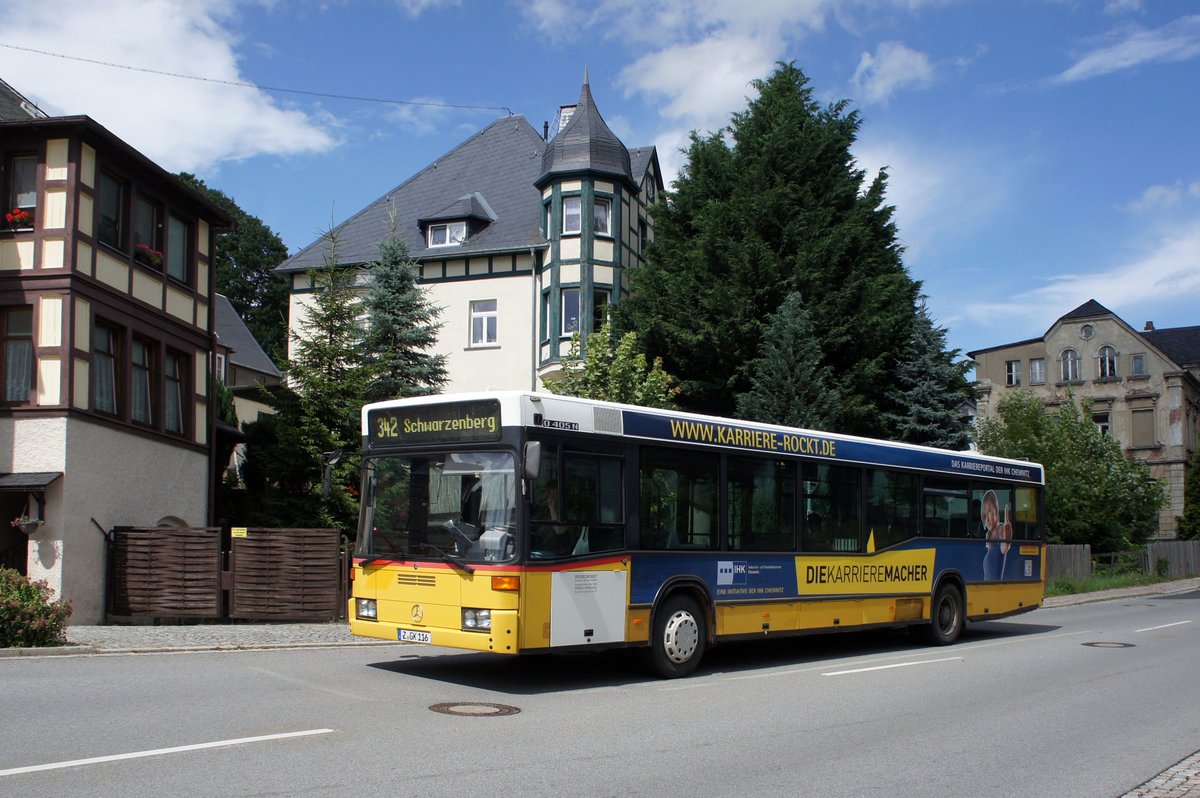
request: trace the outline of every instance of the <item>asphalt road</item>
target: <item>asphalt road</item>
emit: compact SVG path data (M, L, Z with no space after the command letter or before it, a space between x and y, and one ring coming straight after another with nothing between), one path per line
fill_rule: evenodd
M668 682L649 677L631 652L509 659L416 646L342 647L0 659L0 795L38 796L379 795L806 795L1121 796L1200 748L1200 683L1193 677L1200 617L1200 592L1042 609L1017 619L974 625L961 643L942 648L919 647L903 633L851 634L728 645L713 649L694 678Z

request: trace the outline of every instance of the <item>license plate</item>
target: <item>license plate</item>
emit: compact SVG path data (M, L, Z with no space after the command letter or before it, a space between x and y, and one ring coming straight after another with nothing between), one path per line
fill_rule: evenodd
M423 643L427 644L431 643L431 633L423 631L416 631L402 629L398 630L398 641L405 642Z

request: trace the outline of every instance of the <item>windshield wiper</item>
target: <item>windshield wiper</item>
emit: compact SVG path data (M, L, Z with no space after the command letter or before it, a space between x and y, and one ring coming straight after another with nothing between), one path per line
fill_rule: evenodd
M433 550L446 562L468 574L474 574L474 569L447 552L430 543L425 543L426 548Z

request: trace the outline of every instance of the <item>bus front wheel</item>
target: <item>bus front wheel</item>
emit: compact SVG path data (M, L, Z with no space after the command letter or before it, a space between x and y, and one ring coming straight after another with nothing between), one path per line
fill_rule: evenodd
M924 636L928 642L938 645L948 645L956 641L963 631L965 624L963 595L961 591L955 584L945 583L938 590L931 606L930 624L924 629Z
M704 614L695 600L686 596L675 596L668 599L657 612L652 635L650 657L653 668L660 675L667 678L673 678L690 674L697 666L706 647L706 623Z

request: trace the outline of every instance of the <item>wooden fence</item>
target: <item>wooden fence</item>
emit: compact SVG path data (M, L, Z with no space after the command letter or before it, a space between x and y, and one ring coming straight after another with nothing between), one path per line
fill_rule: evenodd
M350 551L337 529L191 528L158 527L148 528L117 527L109 534L108 583L108 611L111 616L127 618L184 618L281 620L318 622L344 619L348 591Z
M1140 549L1128 552L1092 554L1090 545L1047 545L1047 583L1066 578L1079 580L1089 578L1096 569L1113 569L1121 563L1133 563L1143 573L1175 579L1200 575L1200 541L1168 541L1150 543Z

